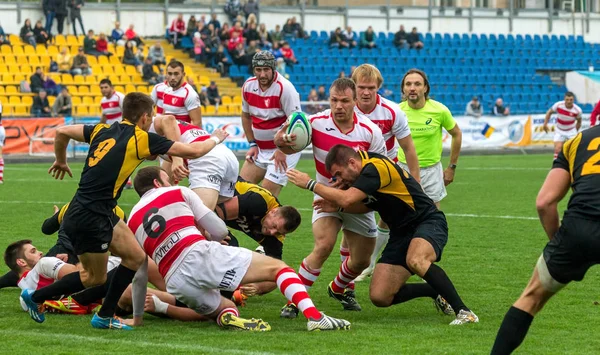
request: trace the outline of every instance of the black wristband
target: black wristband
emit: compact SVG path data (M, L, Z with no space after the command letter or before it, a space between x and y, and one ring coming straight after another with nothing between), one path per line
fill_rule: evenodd
M313 192L316 186L317 182L315 180L311 179L307 182L306 187L307 189Z

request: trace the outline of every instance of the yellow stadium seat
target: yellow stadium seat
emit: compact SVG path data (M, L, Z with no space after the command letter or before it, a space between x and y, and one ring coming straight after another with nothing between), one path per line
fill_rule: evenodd
M11 105L5 104L7 105L3 105L3 115L6 116L11 116L12 114L13 107Z
M121 78L119 76L115 75L109 75L108 78L111 82L113 85L120 84L121 84ZM126 83L127 81L123 82Z
M18 91L16 86L8 85L10 86L5 86L5 90L7 95L17 95L18 93Z
M222 96L222 101L222 105L230 105L232 104L232 100L230 96Z
M66 39L66 43L69 45L79 45L79 42L77 37L73 35L67 35Z
M89 106L94 105L94 99L90 96L85 96L81 102L81 104L87 105Z
M74 83L74 84L79 85L86 83L84 77L80 75L77 75L73 77Z
M209 115L214 115L216 112L216 110L215 106L211 105L210 105L206 107L206 114Z
M24 65L20 65L20 72L23 74L30 75L34 73L35 71L35 67L30 66L32 65L25 64Z
M69 48L69 53L73 56L77 55L78 53L78 51L80 46L72 45L74 46L69 46L70 50Z
M37 46L36 49L36 54L40 56L44 56L48 55L46 48L43 46Z
M136 87L136 91L143 93L148 94L148 86L144 85L139 85Z
M90 94L91 94L95 97L99 97L101 96L101 92L98 84L90 86Z
M125 90L123 86L119 85L118 86L114 86L114 88L117 92L118 91L122 93L125 93Z
M80 86L78 86L79 95L88 95L90 94L90 90L88 86L84 85Z
M2 63L1 65L0 63L0 73L3 73L8 72L8 68L6 64Z
M109 58L109 63L119 66L122 65L121 61L119 59L116 55L114 55Z
M61 74L56 72L52 72L47 74L50 78L56 82L60 82L61 80Z
M4 84L10 83L14 83L14 78L12 74L8 73L4 73L0 75L1 79L1 82Z
M88 84L94 85L99 83L99 81L95 75L89 75L84 77L85 79L85 83Z
M217 110L217 114L220 115L229 115L230 112L229 111L228 106L220 105Z
M21 100L19 96L10 96L9 99L9 104L14 105L19 105L21 104Z
M19 83L23 80L25 80L29 81L29 77L27 75L23 74L15 74L14 77L14 81Z
M95 65L99 64L96 57L91 55L86 55L87 60L89 65L91 66L95 66Z
M116 54L120 59L124 54L124 50L125 50L123 46L117 46L116 49Z
M80 35L78 36L77 37L78 45L83 46L84 41L85 37L85 35Z
M60 46L67 45L67 44L66 40L64 36L59 34L60 35L56 35L54 40L55 44L55 45Z
M8 65L15 64L17 63L16 59L14 55L8 55L3 57L3 62Z
M20 37L16 34L10 34L9 36L9 40L13 45L20 43Z
M49 105L52 106L53 106L56 99L56 97L54 96L48 96Z
M20 56L24 55L24 51L22 46L18 45L13 45L12 48L12 53L16 56ZM15 42L10 41L13 43Z
M135 92L136 90L135 86L131 84L127 84L125 87L125 91L126 93Z
M4 86L0 86L0 95L4 95L5 93L5 88Z
M110 64L107 57L105 56L99 56L97 59L98 64L105 65Z
M100 105L102 97L101 95L96 95L92 98L94 98L94 104L96 105Z
M33 104L33 100L32 96L22 96L21 99L23 105L26 105L31 106Z
M76 115L79 116L84 116L89 115L89 113L88 106L79 105L81 106L76 106Z
M70 74L62 74L61 77L61 84L65 85L69 85L74 83L73 78L74 77Z
M58 47L54 45L49 45L47 49L48 55L53 57L54 58L59 52Z
M90 66L92 70L93 75L102 76L104 76L104 74L102 66L98 65L92 65L94 66Z
M97 115L95 116L100 116L102 114L100 105L98 104L99 105L90 106L90 114Z
M27 116L31 113L29 113L30 107L23 105L17 105L19 106L14 106L14 109L12 115L15 116Z
M79 91L77 86L73 85L68 85L67 87L70 94L73 95L77 96L79 95Z
M0 50L3 56L4 55L8 55L8 54L12 55L12 50L11 46L5 45L1 46L0 45Z
M210 84L210 78L206 76L200 76L199 75L198 80L199 85L205 86L209 86Z
M119 82L126 84L131 84L133 82L132 78L128 75L120 75L119 78Z
M24 55L28 56L37 54L36 53L36 49L34 47L30 46L25 46L24 49Z
M134 66L130 65L127 65L125 70L126 74L130 75L134 75L139 74L139 73Z
M30 65L35 67L40 66L41 66L41 64L37 55L33 54L35 55L28 56L28 60Z
M45 68L49 68L50 66L51 61L51 57L49 56L42 56L41 58L40 56L40 60L41 66L43 66Z
M242 100L241 96L237 95L233 97L233 103L236 104L242 104Z
M125 74L125 70L122 65L113 65L111 64L109 65L110 69L109 73L115 75L123 75ZM106 71L105 72L106 74Z

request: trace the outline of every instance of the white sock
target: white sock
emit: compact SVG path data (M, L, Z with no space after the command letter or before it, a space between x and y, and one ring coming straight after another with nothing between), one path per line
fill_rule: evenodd
M156 295L152 295L152 297L155 307L155 311L160 314L167 314L167 311L169 304L160 300Z
M371 257L371 262L370 266L372 269L375 265L377 259L389 240L390 232L388 229L383 229L379 227L377 229L377 236L376 245L373 253Z

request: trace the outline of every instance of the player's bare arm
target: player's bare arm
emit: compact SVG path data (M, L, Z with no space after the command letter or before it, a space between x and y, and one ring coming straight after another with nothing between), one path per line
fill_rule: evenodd
M156 116L153 121L155 131L160 135L175 142L180 141L180 132L177 121L173 115L166 115L162 116ZM180 180L189 175L189 172L182 158L177 156L172 157L171 173L175 180Z
M234 197L224 202L217 204L215 211L219 218L225 221L230 220L234 220L238 218L239 212L239 200L237 196Z
M546 113L544 120L543 127L544 132L547 133L549 132L548 122L549 122L551 116L554 112L551 107Z
M201 108L199 107L196 108L189 111L189 113L190 119L192 124L198 126L198 127L202 127L202 121Z
M581 127L582 123L582 117L580 114L578 117L577 115L576 122L576 130L579 131Z
M559 228L560 222L558 210L558 203L564 198L568 191L571 183L571 177L568 171L560 168L553 168L548 174L544 183L538 194L536 201L536 207L543 227L549 239L552 239Z
M318 199L313 202L313 208L319 213L326 213L339 212L341 207L334 202L328 200L322 199ZM361 202L358 202L343 209L343 212L353 214L362 214L367 213L373 211Z
M452 138L451 142L451 146L449 167L444 170L444 182L445 186L447 186L454 181L455 169L456 164L457 164L462 144L462 132L457 123L452 129L448 131Z
M418 159L416 151L413 140L411 134L401 139L398 139L398 142L405 155L407 164L409 168L410 173L416 181L420 183L420 168Z
M242 112L242 125L245 135L250 145L248 152L247 150L246 159L248 162L253 163L258 156L258 148L255 142L255 139L252 128L252 121L249 112Z
M63 180L65 173L72 177L72 173L67 163L67 148L70 140L73 139L81 142L85 142L84 129L84 125L70 125L59 127L56 131L54 144L55 152L55 161L48 171L55 179Z
M215 130L211 139L204 141L187 144L179 142L175 142L166 154L179 157L186 159L196 159L201 157L205 155L217 145L227 138L229 134L225 131L221 130Z
M290 182L301 188L313 191L324 199L335 203L339 206L345 209L351 207L351 206L364 200L368 196L362 191L352 187L346 190L335 189L316 182L310 178L308 174L302 172L295 169L290 169L287 173Z
M101 124L105 124L107 122L107 118L105 114L103 113L100 118L100 122Z
M276 134L274 138L274 142L278 149L280 151L287 155L298 153L290 147L293 146L296 138L296 134L289 134L285 133L290 123L286 123Z

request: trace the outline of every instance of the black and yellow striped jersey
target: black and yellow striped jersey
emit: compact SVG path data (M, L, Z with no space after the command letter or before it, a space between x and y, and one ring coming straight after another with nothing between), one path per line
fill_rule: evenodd
M118 199L129 177L144 160L152 155L167 153L174 142L153 133L148 133L127 120L117 124L100 124L93 126L84 126L84 133L85 141L90 143L89 152L85 162L78 189L74 198L93 212L109 215L117 204Z
M391 231L402 232L401 229L418 225L431 214L438 211L434 203L424 192L420 184L407 172L385 156L374 153L359 151L362 163L362 169L359 176L352 186L364 192L368 196L363 202L368 207L378 212L383 220L389 226Z
M600 220L600 126L595 126L577 134L573 139L567 141L563 146L562 150L553 164L553 168L560 168L566 170L571 175L571 182L572 194L569 201L565 215L575 216L597 220Z
M234 229L242 231L264 247L266 255L280 259L282 258L282 249L285 236L281 235L275 237L262 234L262 221L269 211L273 209L282 206L277 198L271 194L271 192L256 184L243 181L238 181L235 186L235 192L234 196L237 197L239 206L238 217L235 219L225 221L228 226Z

